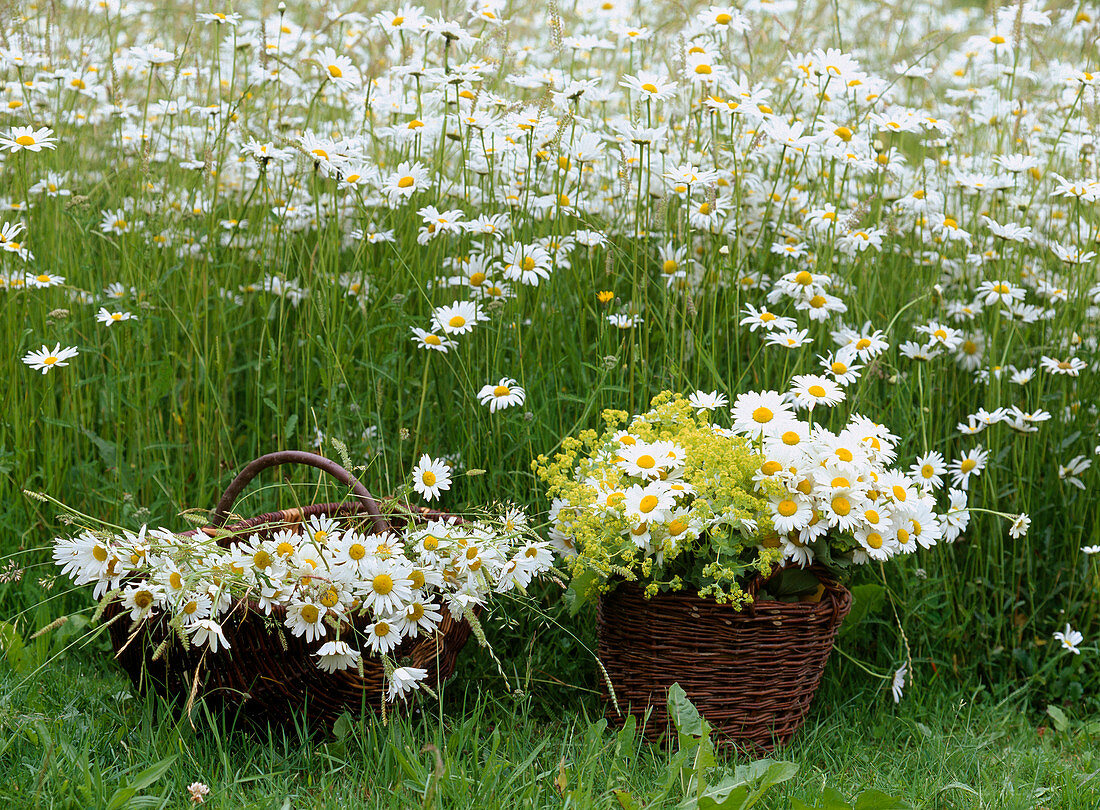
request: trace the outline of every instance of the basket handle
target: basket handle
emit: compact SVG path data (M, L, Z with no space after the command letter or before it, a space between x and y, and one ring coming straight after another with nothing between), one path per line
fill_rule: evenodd
M371 517L376 533L388 531L390 527L381 514L374 498L358 479L334 461L314 453L287 450L266 454L249 463L231 482L215 507L212 518L213 525L220 528L227 522L230 510L241 492L258 473L270 467L291 463L301 464L319 469L328 473L351 488L357 500L362 503Z

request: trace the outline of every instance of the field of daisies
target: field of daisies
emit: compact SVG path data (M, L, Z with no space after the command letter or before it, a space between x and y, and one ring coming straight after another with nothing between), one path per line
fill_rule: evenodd
M1100 445L1100 47L1100 10L1083 0L924 4L843 0L746 0L730 6L670 2L477 0L426 5L237 3L224 7L136 0L66 0L9 7L0 26L0 604L5 650L64 616L92 616L92 594L59 576L49 545L76 513L132 529L201 524L234 473L255 457L277 449L311 450L349 463L373 493L397 492L454 513L491 505L561 546L539 463L611 408L640 414L665 389L740 430L774 416L876 437L896 487L918 505L897 510L861 549L856 582L883 586L839 644L844 685L880 708L961 688L1022 697L1029 709L1083 716L1100 711L1100 510L1096 506ZM499 655L567 702L598 685L585 626L565 617L556 585L533 590L544 616L485 622ZM242 514L321 499L317 475L274 476L235 509ZM846 513L805 506L785 525L794 536L844 524ZM780 549L788 561L811 562L806 544L792 540ZM844 504L866 504L867 489L837 489ZM813 443L817 434L793 429L791 444ZM57 657L110 658L76 647Z

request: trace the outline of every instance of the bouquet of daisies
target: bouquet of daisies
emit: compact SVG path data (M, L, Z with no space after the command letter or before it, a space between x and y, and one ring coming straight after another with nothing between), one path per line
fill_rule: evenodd
M182 535L143 526L138 532L92 529L54 540L53 559L77 585L92 585L102 608L117 600L137 631L144 622L163 619L172 631L152 656L157 659L171 642L207 647L212 654L231 648L222 625L230 611L242 609L262 611L278 629L316 644L317 666L329 672L361 666L363 655L379 656L389 680L390 701L418 688L427 674L422 668L398 667L393 654L401 641L435 633L447 610L456 621L469 620L481 639L475 611L494 594L523 589L553 562L552 550L529 531L524 513L512 507L499 518L460 523L457 519L432 520L379 534L368 534L355 523L317 514L296 528L285 528L270 534L219 532L215 538L200 532Z
M921 477L892 468L898 436L867 418L853 414L838 433L800 417L799 407L813 414L813 406L830 406L844 398L815 380L796 379L791 393L751 392L738 396L725 426L715 416L729 403L723 395L697 392L688 398L665 391L652 400L650 411L632 417L621 411L605 411L605 432L587 431L566 440L553 460L542 455L533 466L552 496L551 537L572 572L571 592L575 609L621 580L643 583L647 594L693 586L701 596L739 607L751 599L742 587L749 576L818 563L834 569L888 558L957 537L969 520L964 493L951 492L951 510L937 513L933 490Z

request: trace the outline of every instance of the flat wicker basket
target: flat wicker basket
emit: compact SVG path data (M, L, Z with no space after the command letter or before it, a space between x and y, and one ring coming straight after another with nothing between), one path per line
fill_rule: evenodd
M326 673L317 667L312 645L286 631L279 632L286 610L276 609L269 618L252 602L237 601L221 622L231 649L205 656L193 647L185 651L177 641L155 662L151 656L169 631L165 619L145 624L135 635L125 617L110 623L110 634L118 661L138 689L185 702L200 696L212 707L239 712L248 720L282 723L305 720L313 727L331 725L345 710L357 714L364 708L377 710L381 705L386 684L380 660L365 656L362 676L354 669ZM217 537L238 494L257 473L270 466L295 462L324 470L351 487L356 499L341 503L319 504L264 514L226 527L235 534L243 531L268 537L280 529L294 528L313 515L361 519L378 532L413 521L448 518L460 520L454 516L422 509L400 516L383 518L374 499L357 479L333 461L310 453L287 451L265 455L248 465L231 484L214 512L213 525L194 531ZM453 674L457 657L472 631L467 621L454 621L446 610L436 635L407 640L393 652L395 659L428 670L426 683L434 689ZM108 621L122 609L115 602L104 615Z
M647 600L638 586L625 582L600 600L598 612L598 653L614 689L619 709L605 692L607 718L620 723L626 714L633 714L649 740L676 737L666 707L668 688L677 682L714 729L720 744L755 754L768 753L789 741L801 726L818 687L838 629L851 605L851 594L819 567L811 569L825 587L820 603L759 601L739 612L688 592L660 593ZM748 588L755 595L762 583L758 578Z

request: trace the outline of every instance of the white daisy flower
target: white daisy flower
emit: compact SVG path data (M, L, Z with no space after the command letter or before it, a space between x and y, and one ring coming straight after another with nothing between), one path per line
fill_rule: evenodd
M1074 654L1080 654L1079 646L1084 640L1083 634L1073 629L1071 625L1067 623L1063 631L1053 633L1053 638L1061 643L1063 648Z
M361 659L361 654L346 642L338 640L329 641L322 645L314 655L320 657L316 665L321 669L329 673L341 670L356 667Z
M489 407L491 413L516 405L523 405L526 395L525 389L517 385L514 379L505 377L500 379L495 386L491 383L484 386L479 390L478 398L480 403Z
M97 313L96 318L97 322L110 326L117 322L131 320L137 318L133 314L125 311L119 311L111 312L102 306Z
M834 380L822 375L812 374L806 374L793 377L791 390L799 406L810 410L819 405L830 407L842 401L845 397L844 389Z
M725 407L728 403L728 399L724 394L720 394L715 390L708 393L698 390L690 395L689 400L689 404L698 411L703 412L708 412L718 408Z
M212 653L218 653L219 647L230 650L230 645L223 632L222 625L210 619L201 619L190 623L185 626L186 631L190 634L192 642L199 646L206 644Z
M80 351L75 347L62 348L58 342L51 351L46 344L38 351L30 351L22 358L22 362L29 366L33 370L40 371L45 375L55 366L60 367L68 365L68 360L78 355Z
M462 335L472 331L477 322L488 320L488 316L483 313L476 302L468 301L462 301L454 304L436 308L433 312L432 319L438 328L448 335Z
M746 392L738 396L731 410L733 422L732 427L734 431L750 438L758 438L764 435L780 435L797 420L785 396L775 391L763 391L761 392Z
M427 670L414 667L399 667L394 670L390 678L388 692L388 697L391 702L403 698L407 693L420 689L420 684L427 676Z
M311 642L325 636L327 631L323 621L327 609L311 602L296 599L287 610L287 614L284 623L291 631L294 636L299 637L304 635L306 640Z
M400 642L402 637L396 623L391 620L379 620L368 627L366 631L369 645L374 653L386 654L396 647Z
M441 492L449 490L451 485L451 475L449 467L440 459L433 460L428 454L424 454L412 471L413 487L424 498L429 501L439 498Z

